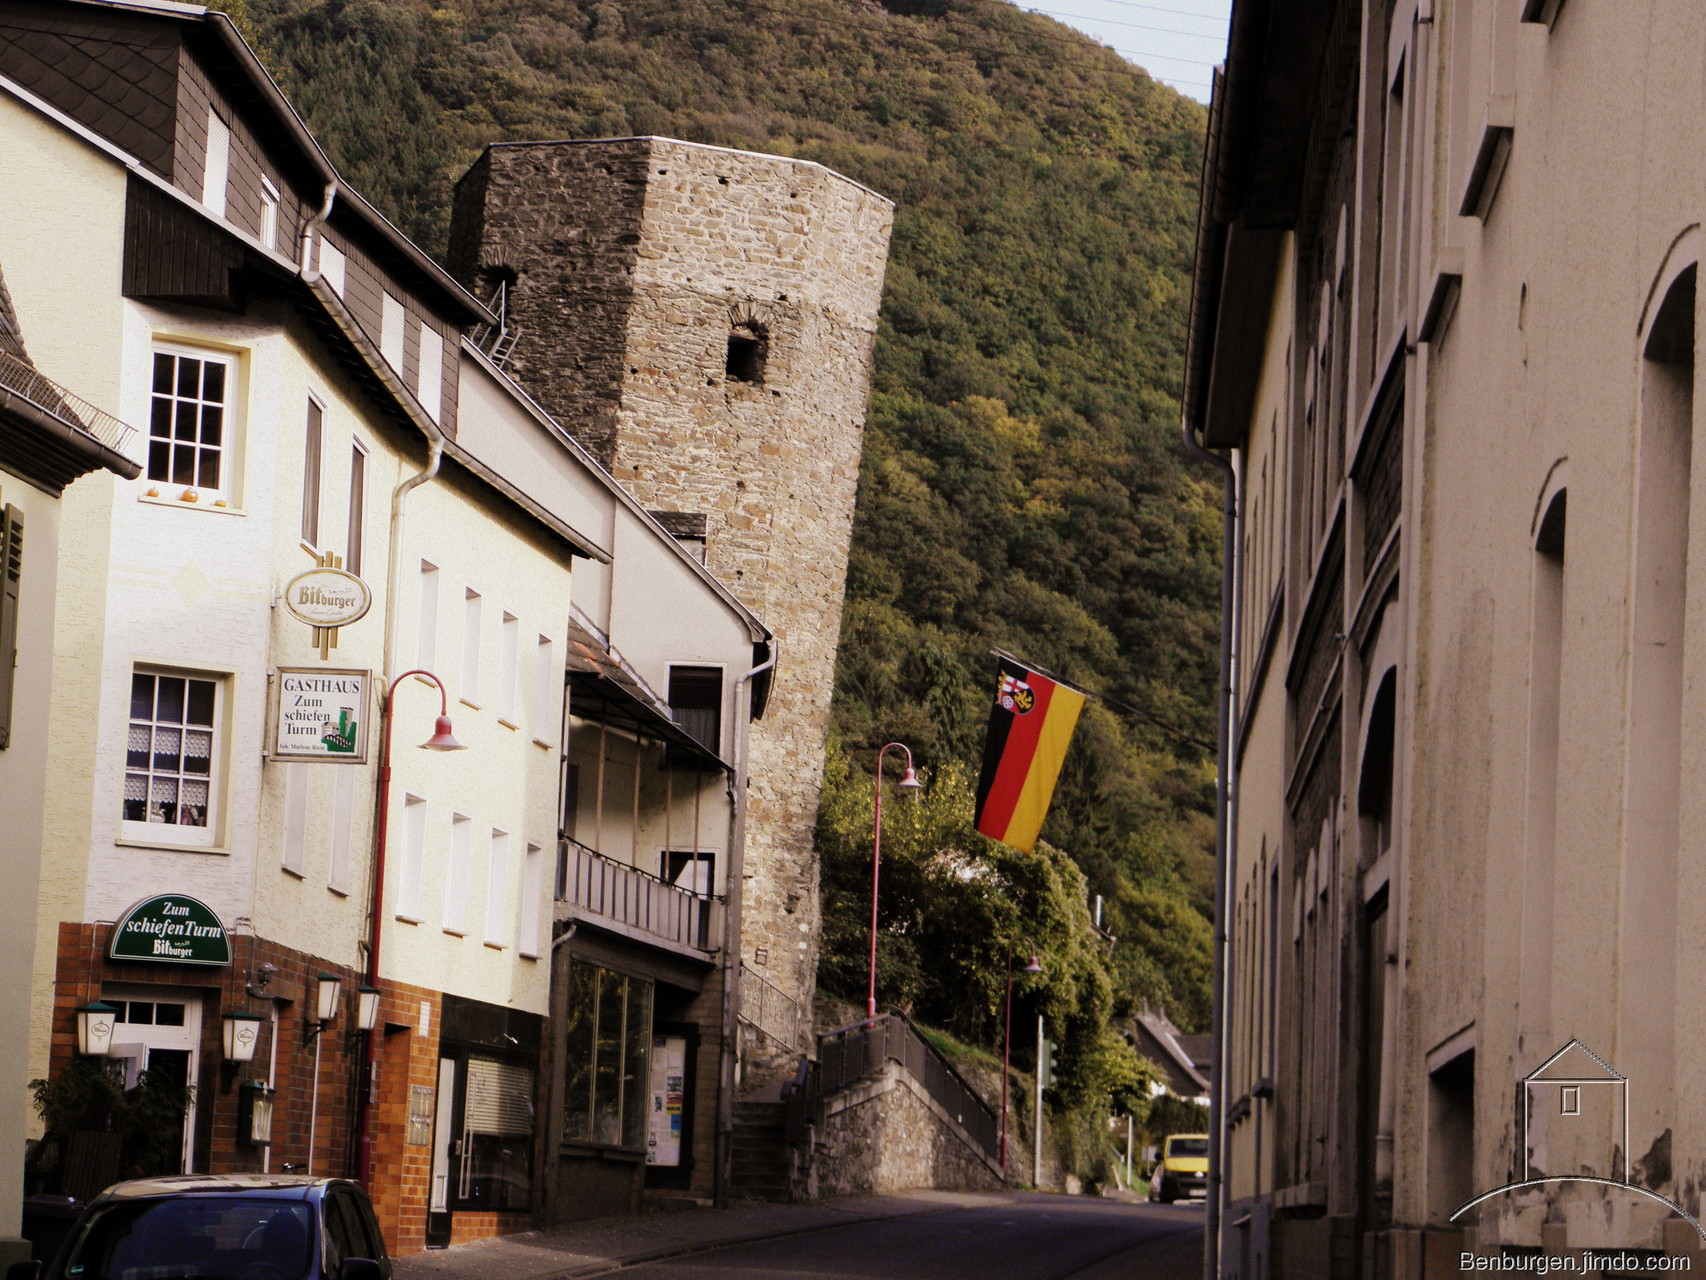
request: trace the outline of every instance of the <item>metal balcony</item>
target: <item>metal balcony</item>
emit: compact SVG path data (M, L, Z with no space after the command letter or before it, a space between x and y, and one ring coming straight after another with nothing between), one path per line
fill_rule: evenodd
M725 906L722 898L694 893L630 865L605 856L573 840L560 840L555 894L559 917L581 919L603 929L700 959L707 959L721 947Z

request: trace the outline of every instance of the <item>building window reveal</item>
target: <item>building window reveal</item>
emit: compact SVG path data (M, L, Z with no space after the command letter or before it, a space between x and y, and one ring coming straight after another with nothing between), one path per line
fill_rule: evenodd
M721 669L712 667L676 666L670 668L668 700L671 711L680 727L691 737L714 755L720 755L720 719L723 677Z
M218 684L213 680L138 671L133 674L122 818L128 822L202 828L209 826Z
M154 357L147 479L196 490L220 491L229 473L226 465L231 361L224 357L158 350Z
M564 1059L566 1070L564 1139L639 1150L645 1147L652 1023L653 983L582 962L570 961Z
M312 547L318 547L320 538L320 512L322 488L322 467L324 411L320 404L310 398L307 408L306 421L301 540Z

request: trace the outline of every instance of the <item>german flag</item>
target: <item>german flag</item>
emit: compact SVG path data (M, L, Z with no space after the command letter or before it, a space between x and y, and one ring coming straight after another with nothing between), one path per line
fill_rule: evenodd
M1028 667L1007 655L999 655L998 686L990 718L976 798L976 831L1025 852L1032 852L1048 808L1060 769L1086 695Z

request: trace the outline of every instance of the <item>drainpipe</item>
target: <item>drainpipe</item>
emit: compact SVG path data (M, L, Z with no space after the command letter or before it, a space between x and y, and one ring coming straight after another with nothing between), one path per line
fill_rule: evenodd
M717 1110L717 1147L714 1177L714 1203L720 1208L728 1205L731 1172L738 1006L737 991L741 953L741 927L744 884L745 827L751 692L749 685L752 678L775 667L779 656L780 639L771 637L769 658L737 678L734 692L740 730L735 740L735 767L731 782L731 807L723 952L722 1033Z
M1233 731L1234 667L1238 500L1237 477L1231 462L1199 444L1187 419L1181 431L1187 452L1216 466L1223 474L1223 565L1221 611L1221 647L1217 714L1216 865L1212 966L1212 1040L1210 1074L1209 1156L1206 1194L1204 1268L1205 1280L1219 1280L1221 1218L1224 1195L1225 1034L1227 1029L1226 958L1228 943L1228 901L1236 853L1232 832L1236 812L1232 739Z

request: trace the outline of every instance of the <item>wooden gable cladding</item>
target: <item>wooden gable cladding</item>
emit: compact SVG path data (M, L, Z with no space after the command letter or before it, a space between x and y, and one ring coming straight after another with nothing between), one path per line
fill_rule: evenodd
M131 154L162 177L171 176L177 104L176 80L180 38L172 26L114 9L99 10L97 21L84 11L53 10L21 0L0 0L0 72Z
M230 311L240 310L243 304L240 274L248 255L242 243L208 218L133 174L128 180L122 291L127 297L192 303Z

